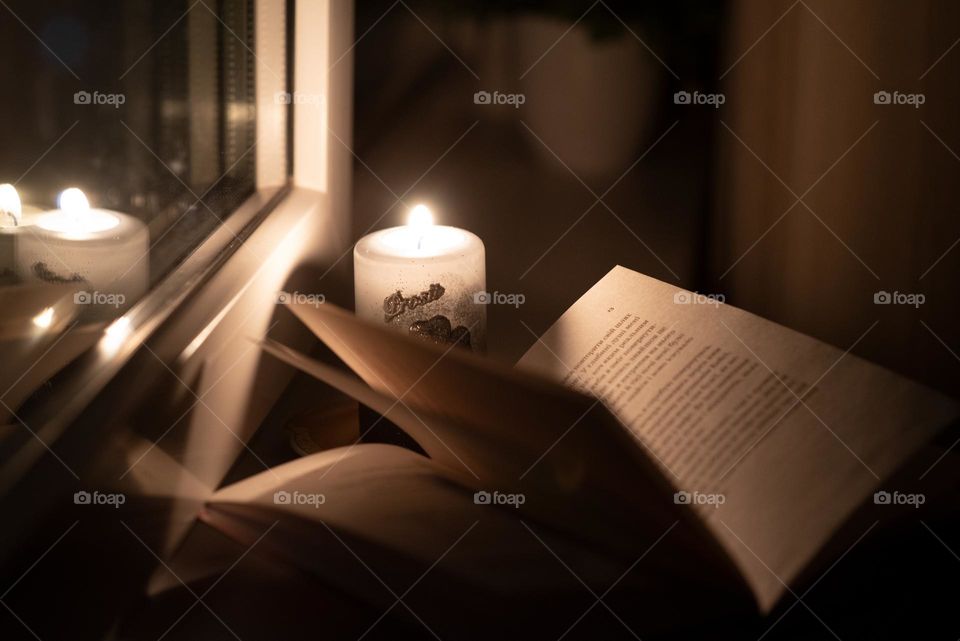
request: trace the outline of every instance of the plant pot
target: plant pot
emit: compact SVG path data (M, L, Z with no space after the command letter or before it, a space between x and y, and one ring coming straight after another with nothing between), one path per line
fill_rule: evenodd
M626 28L615 36L595 39L587 29L579 24L564 35L570 27L569 22L543 16L524 16L519 24L522 84L521 89L526 98L520 116L543 143L530 136L532 146L549 164L558 165L555 154L578 175L594 177L619 176L636 159L640 142L649 132L661 78L659 63Z

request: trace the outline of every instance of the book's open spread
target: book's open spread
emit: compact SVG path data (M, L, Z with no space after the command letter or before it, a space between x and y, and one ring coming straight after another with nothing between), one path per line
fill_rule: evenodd
M433 461L368 444L330 451L291 463L278 475L304 490L354 493L350 506L329 504L314 508L273 505L270 498L284 483L266 474L220 491L210 504L209 521L254 519L250 503L314 520L369 542L375 538L407 559L423 552L411 533L379 535L375 519L378 487L389 488L391 475L412 489L392 518L416 518L428 495L444 496L443 504L455 504L453 484L466 489L467 504L472 490L525 493L527 500L513 514L571 538L577 547L632 561L656 540L644 569L688 585L721 584L730 594L752 592L762 612L770 609L861 503L959 412L951 400L849 354L732 307L712 304L669 285L618 266L572 306L512 370L452 348L446 349L377 327L331 305L291 304L291 309L357 376L268 342L263 349L377 410L415 438ZM467 524L479 512L462 501L449 510ZM667 596L660 583L647 586ZM365 495L372 509L360 506Z
M746 312L617 266L575 303L518 364L600 397L660 464L666 474L682 490L747 578L763 610L769 609L846 519L880 485L958 414L956 402L860 358Z
M518 515L574 530L570 534L629 558L636 552L638 533L662 533L679 521L683 522L671 535L671 543L688 548L690 558L716 565L723 554L694 514L673 504L672 486L629 434L598 400L539 377L514 370L455 349L445 349L357 320L353 315L329 305L291 308L362 380L271 342L264 343L265 350L375 409L409 433L434 460L452 470L466 484L479 490L523 493L530 499L517 509ZM624 506L642 506L642 510L628 509Z

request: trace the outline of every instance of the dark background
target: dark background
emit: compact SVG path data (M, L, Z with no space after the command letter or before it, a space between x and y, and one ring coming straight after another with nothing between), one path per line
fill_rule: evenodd
M357 6L355 233L402 223L409 207L422 200L433 205L440 222L467 227L485 240L488 254L488 290L526 295L523 308L490 307L491 354L512 362L521 355L538 334L615 264L708 294L863 356L953 395L960 393L960 329L956 279L960 265L957 174L960 137L957 121L960 22L956 5L948 2L801 2L745 0L725 3L675 2L664 8L644 3L518 3L362 2ZM477 90L525 94L524 105L475 105L472 97ZM724 94L721 106L674 104L675 91ZM922 106L874 104L876 91L924 94ZM925 295L922 306L873 304L880 291ZM606 155L601 168L584 166L585 148Z

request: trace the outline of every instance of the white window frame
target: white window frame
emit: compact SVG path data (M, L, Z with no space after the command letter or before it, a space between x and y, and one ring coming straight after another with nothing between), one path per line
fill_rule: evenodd
M0 500L17 511L24 529L57 493L58 485L49 479L53 444L70 460L101 461L104 439L113 439L116 422L170 399L146 380L179 379L190 405L192 394L203 400L162 445L153 448L156 460L137 464L144 470L166 456L172 467L149 487L135 474L125 475L126 485L151 494L175 495L187 480L212 492L225 475L291 377L290 369L266 362L252 341L270 336L302 343L302 332L289 322L276 322L287 311L269 303L302 263L335 264L350 250L350 205L352 153L353 0L295 0L294 94L309 98L293 101L293 173L289 181L286 170L287 109L275 99L284 88L286 52L285 0L256 0L257 191L142 300L111 324L97 345L59 381L51 398L29 422L32 427L0 468ZM114 470L98 470L115 478L151 445L134 433ZM196 495L177 506L177 512L192 522L197 510ZM166 542L172 547L185 530L172 525ZM0 537L0 556L9 551L16 538ZM28 474L34 467L47 470L42 474Z

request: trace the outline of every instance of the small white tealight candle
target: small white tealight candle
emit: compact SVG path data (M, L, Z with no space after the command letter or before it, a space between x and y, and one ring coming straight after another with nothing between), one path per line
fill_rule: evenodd
M425 205L418 205L410 211L407 225L378 231L362 237L354 249L356 315L440 344L456 343L483 352L486 339L486 306L481 294L485 291L485 249L482 241L471 232L454 227L434 225L432 213Z
M34 224L41 211L39 208L22 205L20 197L16 189L12 184L0 184L0 284L6 284L18 280L16 262L16 248L18 239L28 228Z
M19 195L15 187L11 184L5 183L0 186L0 225L4 228L15 228L19 226L22 218L22 206Z
M62 192L58 200L59 209L38 214L33 226L19 236L16 251L18 270L22 278L28 281L75 283L78 291L76 303L89 306L86 318L110 318L134 302L147 290L149 275L149 233L143 222L129 215L105 209L91 209L85 195L80 189L71 188Z

